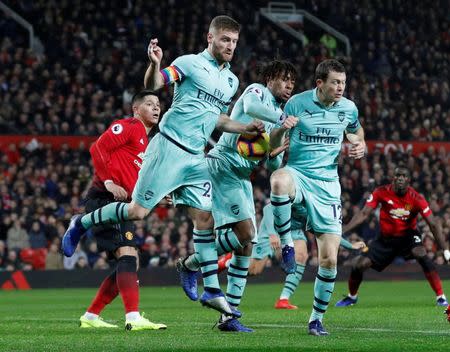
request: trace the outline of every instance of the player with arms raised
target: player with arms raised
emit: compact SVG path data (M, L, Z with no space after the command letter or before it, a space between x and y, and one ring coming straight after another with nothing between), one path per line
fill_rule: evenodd
M441 306L448 306L443 290L440 278L433 263L427 255L426 250L422 243L421 235L417 230L417 218L419 213L430 228L439 245L444 251L445 260L450 261L450 253L443 237L440 223L436 221L426 200L419 193L409 186L410 180L410 174L407 168L400 166L395 169L392 184L379 187L369 196L363 209L353 217L349 223L342 228L344 232L350 231L362 223L380 206L380 236L369 245L368 251L355 259L348 283L349 293L345 298L336 303L337 307L351 306L357 303L357 295L359 287L363 279L363 272L369 268L379 271L383 270L398 256L415 258L422 268L429 283L436 295L436 303Z
M166 194L171 194L174 204L187 207L194 224L194 246L202 261L212 263L202 268L205 291L200 298L201 303L228 315L234 315L221 290L217 276L217 258L213 230L213 219L211 215L211 183L204 153L204 149L214 128L224 132L241 133L263 132L263 124L254 122L247 125L231 120L226 114L229 105L239 86L238 78L231 72L229 63L232 59L239 37L240 25L229 16L217 16L211 22L207 36L208 46L204 51L198 54L180 56L168 67L161 70L160 64L163 54L156 38L151 40L148 52L150 64L145 74L144 83L146 87L153 91L159 90L166 85L175 84L173 101L171 107L164 115L160 124L160 133L153 138L147 149L131 203L113 203L90 214L74 217L66 234L75 245L85 230L102 221L116 223L129 220L144 219Z

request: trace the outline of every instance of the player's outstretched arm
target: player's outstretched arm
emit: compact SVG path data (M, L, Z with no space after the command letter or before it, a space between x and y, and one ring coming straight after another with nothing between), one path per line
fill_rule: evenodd
M163 76L160 71L161 60L163 56L162 49L158 45L158 38L154 38L150 40L147 52L150 62L144 77L144 87L152 91L156 91L160 89L164 86L164 80Z
M265 131L264 123L258 120L255 120L248 124L243 124L234 120L230 119L228 115L222 113L219 117L216 127L219 131L224 132L243 134L256 134L261 133Z
M258 95L258 88L252 89L244 95L243 102L243 109L246 114L254 118L273 123L286 129L293 128L298 122L298 118L293 116L289 116L284 113L280 113L271 109L262 102Z
M281 167L283 160L284 153L289 147L289 137L285 136L284 140L282 145L271 150L266 161L266 167L267 167L269 171L273 172ZM271 137L272 139L272 135L271 133Z
M344 233L346 233L352 230L358 226L365 221L366 221L369 216L373 211L374 209L370 207L366 206L364 206L364 208L359 212L353 216L349 223L343 226L342 231Z
M445 252L443 252L445 260L448 262L450 261L450 253L449 248L446 244L442 230L441 222L434 217L432 213L429 216L423 217L426 222L430 228L430 229L432 233L439 245L439 247Z

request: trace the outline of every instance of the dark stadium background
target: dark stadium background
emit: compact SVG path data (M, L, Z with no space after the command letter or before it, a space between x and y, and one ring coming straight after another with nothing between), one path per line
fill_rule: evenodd
M361 161L352 161L342 153L340 163L344 223L348 221L374 187L390 182L395 165L402 161L412 170L412 185L426 197L434 213L442 223L447 242L450 235L450 72L450 13L447 1L411 1L406 7L401 0L365 1L295 1L297 8L303 8L349 37L352 47L351 57L345 56L344 47L328 48L320 42L323 32L312 26L303 27L308 45L300 44L257 14L267 1L120 1L4 1L34 26L35 34L42 44L42 54L29 50L28 33L0 10L0 271L89 268L107 269L109 265L104 254L97 254L95 244L89 239L83 243L83 250L72 259L64 260L59 252L60 240L72 215L83 211L83 196L92 171L88 150L89 144L114 120L130 114L130 98L141 88L148 60L146 50L150 37L157 37L164 52L163 63L167 65L179 55L201 51L205 46L205 35L210 19L217 14L229 14L243 25L232 69L240 80L240 90L257 79L257 64L278 57L294 62L299 72L295 92L312 88L314 68L323 58L336 57L346 64L348 75L346 95L356 102L369 144L369 154ZM183 211L160 207L144 221L138 222L136 232L141 250L141 267L173 267L176 259L192 251L192 227ZM253 177L258 219L269 194L268 172L260 168ZM445 264L428 227L419 222L429 257L437 264ZM368 242L377 235L377 220L373 218L350 235L351 239L361 238ZM163 113L170 106L171 90L163 90L161 96ZM348 265L352 254L342 249L339 259L341 265ZM317 266L314 241L308 265Z

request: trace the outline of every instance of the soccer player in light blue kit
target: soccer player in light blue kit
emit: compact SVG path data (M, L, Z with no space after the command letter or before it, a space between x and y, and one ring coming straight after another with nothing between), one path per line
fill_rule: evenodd
M307 240L305 234L307 211L302 205L297 205L292 208L291 229L291 234L295 249L296 268L295 272L286 276L285 282L279 298L275 305L275 309L297 309L298 307L290 303L289 299L296 290L302 279L305 269L308 257ZM261 273L267 265L267 261L278 254L280 249L280 239L274 228L274 220L272 206L269 204L263 208L263 215L258 232L258 242L253 248L249 271L249 275L257 275ZM359 250L365 248L365 243L361 241L357 241L352 243L341 237L340 245L345 248L351 250Z
M235 133L249 133L264 131L264 124L253 121L246 125L232 120L225 114L229 105L239 86L238 78L230 71L230 63L238 40L240 27L238 23L228 16L217 16L212 20L207 37L208 48L196 55L186 55L179 57L167 68L160 70L160 65L163 54L156 38L151 40L148 52L150 64L145 74L144 85L151 90L156 91L169 84L175 84L173 101L171 107L164 115L160 124L160 133L153 138L148 147L130 203L112 203L89 214L74 216L63 239L63 247L66 255L71 255L82 234L92 226L104 223L117 223L130 220L144 219L166 194L172 194L173 204L186 206L194 224L194 246L203 263L209 263L202 266L205 291L200 299L202 304L228 315L241 316L230 308L220 288L217 276L217 255L213 232L213 220L211 214L211 184L203 149L215 127L221 131Z
M234 231L219 231L217 238L217 246L219 253L234 252L228 272L227 301L234 308L238 307L245 288L246 280L252 248L252 241L256 240L256 232L255 211L252 185L250 179L250 175L260 162L247 160L237 152L237 145L239 136L235 134L224 133L216 145L209 153L207 157L209 170L214 191L212 195L212 212L216 229L230 228ZM261 74L263 84L255 83L247 87L236 103L231 114L231 119L243 123L249 123L255 119L264 121L265 129L277 143L270 146L280 151L286 149L281 146L283 141L282 137L286 132L297 124L298 120L295 116L288 116L281 110L281 104L287 101L291 95L295 83L296 73L295 67L291 63L284 61L272 61L263 68ZM195 272L202 264L195 254L178 263L177 267L181 275L183 288L190 299L195 300L197 295ZM223 331L251 332L252 330L244 326L236 319L222 315L217 328ZM282 241L286 266L291 265L295 270L295 262L292 239L287 236L283 236ZM276 169L281 165L281 158L274 157L269 160L269 168Z
M315 72L316 88L293 96L286 104L285 113L300 117L300 122L290 132L289 158L285 167L274 172L271 177L271 200L277 233L290 232L291 205L303 204L307 211L307 219L306 230L315 234L318 246L319 266L315 282L313 307L308 326L309 334L317 336L328 335L322 324L322 319L330 301L336 276L337 254L342 232L341 209L341 190L337 170L339 156L344 132L352 134L350 157L357 158L363 157L365 151L364 132L358 120L358 112L354 103L343 96L346 82L346 75L344 66L336 60L325 60L318 65Z

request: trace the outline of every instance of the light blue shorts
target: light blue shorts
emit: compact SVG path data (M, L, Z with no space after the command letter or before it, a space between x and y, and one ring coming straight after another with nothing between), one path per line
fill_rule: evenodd
M143 162L133 194L132 199L142 206L148 209L153 209L165 195L171 194L173 199L174 205L184 205L206 211L211 211L211 203L212 187L204 154L192 154L182 149L158 133L151 141L146 150Z
M253 195L253 190L250 178L239 174L234 168L229 161L212 157L206 158L213 189L212 198L212 213L214 220L215 228L229 228L231 224L248 219L252 220L255 227L255 209Z
M327 181L315 179L306 176L291 167L287 166L283 168L290 173L295 183L296 191L296 196L294 202L294 206L297 204L302 205L306 208L307 216L306 230L319 234L323 233L340 235L342 234L341 195L341 189L339 180Z

